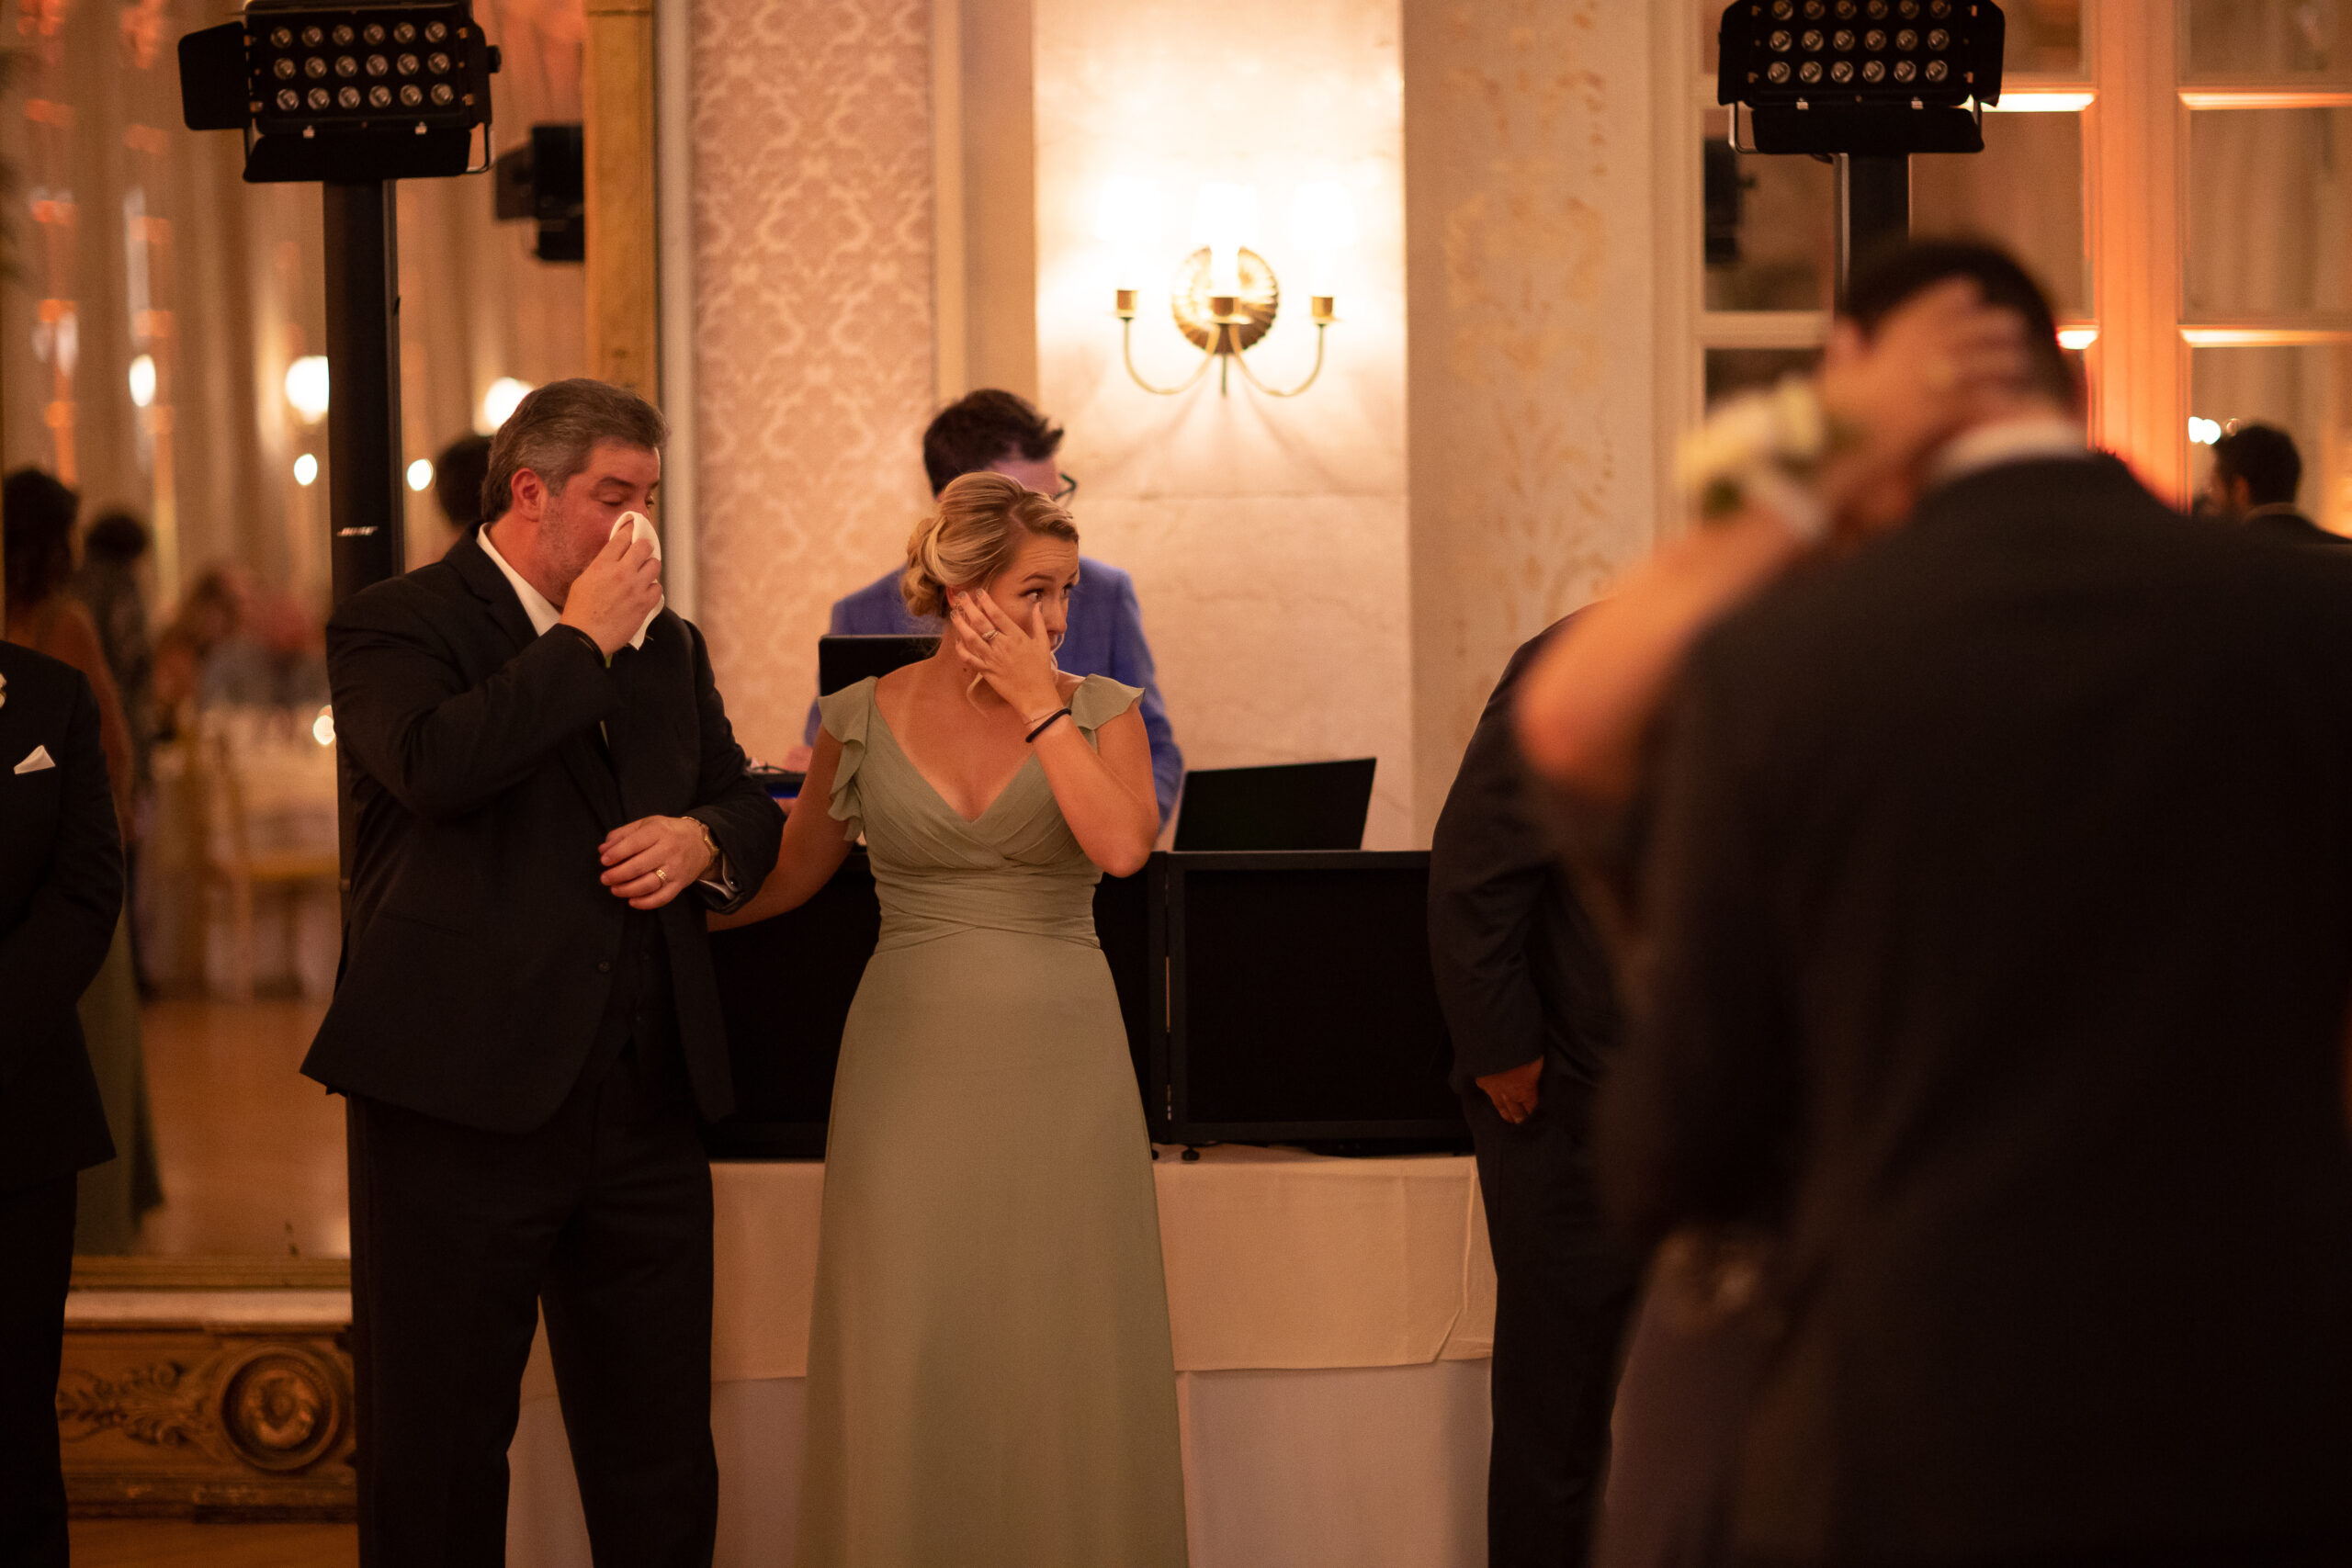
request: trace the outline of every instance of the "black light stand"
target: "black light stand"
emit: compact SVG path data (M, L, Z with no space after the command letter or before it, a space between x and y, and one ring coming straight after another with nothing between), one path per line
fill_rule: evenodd
M1841 153L1835 155L1837 198L1835 249L1835 290L1838 308L1844 309L1854 263L1881 247L1909 237L1911 220L1909 154Z
M397 276L396 183L390 181L323 184L324 271L327 355L334 379L328 411L333 600L339 606L355 592L405 570L401 467L401 442Z
M454 176L488 170L492 75L500 70L499 51L482 35L467 0L250 0L239 19L188 34L178 44L184 120L191 130L234 130L243 134L247 183L318 183L322 186L327 356L332 378L329 409L332 589L334 604L404 570L395 192L399 179ZM483 162L472 163L475 132L482 139Z

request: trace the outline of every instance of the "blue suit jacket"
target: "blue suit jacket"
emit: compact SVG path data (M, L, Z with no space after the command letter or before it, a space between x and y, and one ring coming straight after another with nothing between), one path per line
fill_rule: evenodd
M1074 592L1064 642L1057 654L1060 669L1072 675L1099 674L1143 690L1141 711L1152 754L1156 795L1163 826L1173 810L1184 770L1182 755L1174 739L1157 680L1155 662L1145 637L1132 578L1125 571L1090 558L1081 558L1080 585ZM900 591L900 573L895 570L833 604L829 629L831 635L939 635L940 622L910 615ZM803 739L813 746L820 723L818 707L811 704Z

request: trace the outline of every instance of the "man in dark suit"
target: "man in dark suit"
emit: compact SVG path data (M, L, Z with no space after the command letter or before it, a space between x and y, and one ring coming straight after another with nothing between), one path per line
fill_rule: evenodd
M2233 428L2213 443L2206 498L2219 517L2290 542L2339 546L2352 543L2346 536L2326 530L2295 509L2303 465L2291 436L2286 431L2263 423L2245 423Z
M1635 1269L1602 1220L1590 1154L1590 1100L1618 1032L1618 1008L1603 945L1535 811L1510 718L1518 679L1553 633L1547 630L1515 652L1480 717L1435 829L1430 857L1430 930L1434 973L1454 1049L1454 1079L1470 1122L1498 1280L1487 1517L1488 1562L1497 1568L1578 1568L1587 1561L1603 1470L1622 1337L1634 1287Z
M1785 1331L1751 1415L1730 1509L1735 1560L1759 1564L2271 1565L2352 1562L2352 1166L2344 1074L2352 934L2352 564L2188 522L2144 491L2120 463L2083 450L2075 388L2041 296L2009 259L1974 246L1915 245L1853 281L1849 309L1866 333L1901 300L1958 275L2028 320L2032 379L1988 400L1933 461L1908 522L1836 561L1790 574L1705 634L1689 658L1666 719L1644 897L1645 950L1628 987L1633 1027L1602 1105L1604 1173L1613 1203L1644 1241L1680 1223L1776 1217L1786 1235Z
M62 1568L69 1557L55 1402L74 1229L77 1172L112 1158L115 1153L76 1009L107 953L124 896L122 858L96 699L85 676L61 661L0 639L0 1562Z
M600 1563L707 1564L715 1529L716 1467L707 1420L713 1212L696 1121L726 1115L733 1098L704 918L755 891L776 857L781 817L744 770L697 629L662 606L655 547L616 522L650 502L666 428L642 399L595 381L571 379L533 392L495 437L481 526L438 562L352 596L328 626L334 718L356 824L344 957L334 998L303 1069L348 1099L362 1562L380 1566L502 1560L509 1445L536 1313L543 1309L589 1530Z

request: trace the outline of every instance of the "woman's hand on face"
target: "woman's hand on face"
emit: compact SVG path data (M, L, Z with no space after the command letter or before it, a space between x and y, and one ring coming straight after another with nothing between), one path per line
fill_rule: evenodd
M956 591L951 597L950 617L959 657L967 670L985 680L1015 714L1029 721L1040 717L1061 705L1059 677L1050 635L1045 626L1042 605L1033 605L1028 626L1024 626L995 604L983 589Z

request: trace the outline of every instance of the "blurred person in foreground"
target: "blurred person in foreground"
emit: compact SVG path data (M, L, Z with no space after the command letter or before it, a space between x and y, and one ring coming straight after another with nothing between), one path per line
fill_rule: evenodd
M1131 576L1114 566L1087 557L1071 600L1066 636L1057 649L1058 666L1072 676L1099 675L1142 689L1141 714L1152 751L1155 794L1163 828L1172 815L1184 773L1182 753L1173 738ZM984 388L967 394L936 414L922 434L922 457L934 499L956 478L974 472L999 472L1067 507L1078 483L1060 472L1056 461L1066 433L1017 393ZM900 591L900 572L895 570L833 604L828 635L942 635L944 621L912 614ZM820 705L810 705L803 741L813 748L820 730ZM796 750L787 765L806 766L806 755Z
M667 427L657 411L628 390L580 378L550 383L525 397L495 439L481 525L441 560L351 595L330 626L335 729L355 827L344 954L334 998L301 1070L345 1097L351 1201L360 1562L369 1568L498 1562L506 1538L507 1451L517 1424L521 1379L542 1308L590 1540L598 1562L707 1564L716 1530L718 1478L710 1429L712 1179L697 1130L732 1109L731 1077L704 916L746 899L773 864L782 823L734 740L700 632L664 606L656 541L636 533L659 483Z
M56 1407L65 1302L75 1244L78 1174L114 1158L107 1110L84 1040L77 1002L100 970L118 932L125 883L97 703L88 680L71 665L13 644L0 642L0 1563L62 1568L70 1559Z
M2211 446L2211 468L2204 499L2220 520L2241 524L2286 541L2335 546L2352 543L2346 536L2326 530L2296 508L2304 464L2291 436L2284 430L2262 423L2238 425L2221 436Z
M1487 1556L1491 1568L1579 1568L1587 1560L1604 1470L1623 1333L1636 1285L1636 1269L1602 1217L1591 1158L1591 1101L1619 1032L1618 1007L1602 938L1571 883L1543 818L1511 727L1520 678L1560 628L1555 626L1515 652L1481 715L1437 823L1430 850L1429 921L1434 976L1453 1046L1453 1076L1471 1130L1497 1275Z
M1622 784L1633 692L1666 693L1646 775L1630 1036L1601 1108L1602 1169L1613 1207L1643 1247L1687 1224L1764 1224L1781 1249L1761 1288L1770 1332L1725 1495L1729 1560L1753 1564L2153 1564L2188 1568L2342 1564L2352 1548L2352 1156L2344 1066L2352 964L2352 565L2188 522L2082 442L2078 392L2041 294L2005 254L1971 245L1912 244L1856 277L1820 383L1815 441L1781 430L1709 465L1737 527L1785 533L1778 568L1712 576L1668 563L1620 598L1617 625L1532 679L1521 728L1532 754L1571 786ZM2025 321L2020 374L1978 383L1962 349L1883 355L1904 309L1960 279ZM1982 387L1956 422L1911 424L1856 397L1878 360L1880 400L1902 408L1901 382ZM1577 673L1608 694L1577 707Z
M7 639L73 666L87 682L95 703L111 800L117 814L117 855L135 818L135 750L97 626L72 589L74 571L74 530L80 500L75 492L44 471L26 468L10 474L4 482ZM80 993L81 1030L97 1078L119 1156L82 1171L74 1246L79 1253L118 1255L132 1250L141 1216L163 1201L151 1122L137 982L127 909L117 897L117 930L103 964Z

